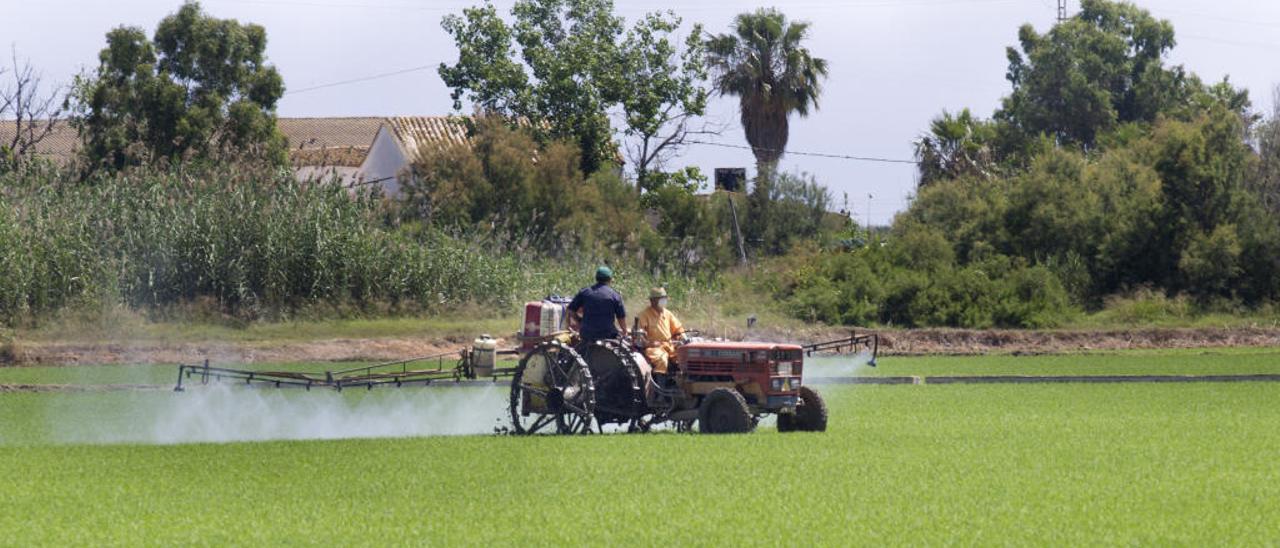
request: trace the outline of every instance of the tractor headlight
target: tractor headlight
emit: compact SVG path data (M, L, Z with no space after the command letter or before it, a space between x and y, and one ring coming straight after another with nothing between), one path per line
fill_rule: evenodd
M781 376L790 376L792 373L792 362L778 362L775 366L775 374Z

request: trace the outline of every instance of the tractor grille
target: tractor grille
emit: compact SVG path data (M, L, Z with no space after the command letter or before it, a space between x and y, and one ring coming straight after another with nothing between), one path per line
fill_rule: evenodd
M705 362L691 362L686 367L690 373L707 374L732 374L737 368L737 364L727 363Z

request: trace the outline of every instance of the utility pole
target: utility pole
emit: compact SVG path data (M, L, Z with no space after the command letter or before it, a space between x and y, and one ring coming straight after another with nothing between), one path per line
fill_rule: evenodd
M870 242L871 238L871 217L870 219L871 211L871 202L873 198L873 194L868 194L867 215L865 220L866 224L867 236L867 241Z
M736 193L726 191L725 196L727 197L732 215L735 238L737 245L740 258L740 265L745 266L748 262L745 252L745 248L734 201L734 196Z
M1067 0L1058 0L1057 5L1057 19L1058 23L1066 22L1067 16Z

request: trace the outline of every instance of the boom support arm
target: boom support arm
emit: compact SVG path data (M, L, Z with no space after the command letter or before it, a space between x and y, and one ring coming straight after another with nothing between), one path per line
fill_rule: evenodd
M802 347L806 355L810 356L817 352L831 352L845 354L867 352L872 356L867 365L875 367L877 363L879 342L878 333L869 333L860 335L855 332L851 332L849 337L806 345Z
M465 350L459 352L450 352L336 371L327 371L322 374L284 371L257 371L211 367L207 359L201 364L179 364L178 377L175 391L184 391L184 381L208 384L210 380L219 381L225 380L278 387L300 387L309 390L313 387L333 388L339 390L352 387L372 388L381 385L430 384L437 381L481 380L472 363L471 351ZM494 368L485 378L510 377L514 372L515 368ZM496 355L517 355L518 350L497 350Z

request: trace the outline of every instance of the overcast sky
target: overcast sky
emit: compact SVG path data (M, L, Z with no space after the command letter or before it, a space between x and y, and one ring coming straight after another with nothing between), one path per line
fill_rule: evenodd
M779 0L772 2L616 0L618 12L630 21L651 10L672 8L687 22L701 22L712 32L726 32L734 14L761 6L776 6L794 19L812 21L811 52L828 60L831 69L817 113L804 120L793 118L788 150L910 160L913 141L939 111L968 107L988 117L1008 90L1004 47L1015 44L1017 28L1027 22L1045 31L1056 18L1056 0ZM442 16L480 2L465 0L204 0L203 8L215 16L262 24L269 34L268 56L282 74L289 90L278 106L280 116L436 115L449 113L452 104L434 66L456 60L456 49L439 24ZM1229 75L1233 83L1249 88L1256 110L1271 108L1271 89L1280 79L1280 2L1253 0L1144 0L1136 3L1173 22L1179 43L1169 59L1212 81ZM0 45L15 47L20 58L29 58L49 82L68 82L77 71L94 68L107 31L122 24L144 27L150 36L159 20L179 7L179 0L0 0ZM808 171L831 189L839 207L846 195L858 221L885 224L905 206L914 188L914 166L788 155L782 169ZM714 167L753 167L750 151L693 145L669 166L697 165L709 175ZM731 145L746 145L738 120L736 99L714 99L707 115L729 127L717 140ZM385 78L306 91L313 86L427 66ZM505 14L512 0L495 2Z

